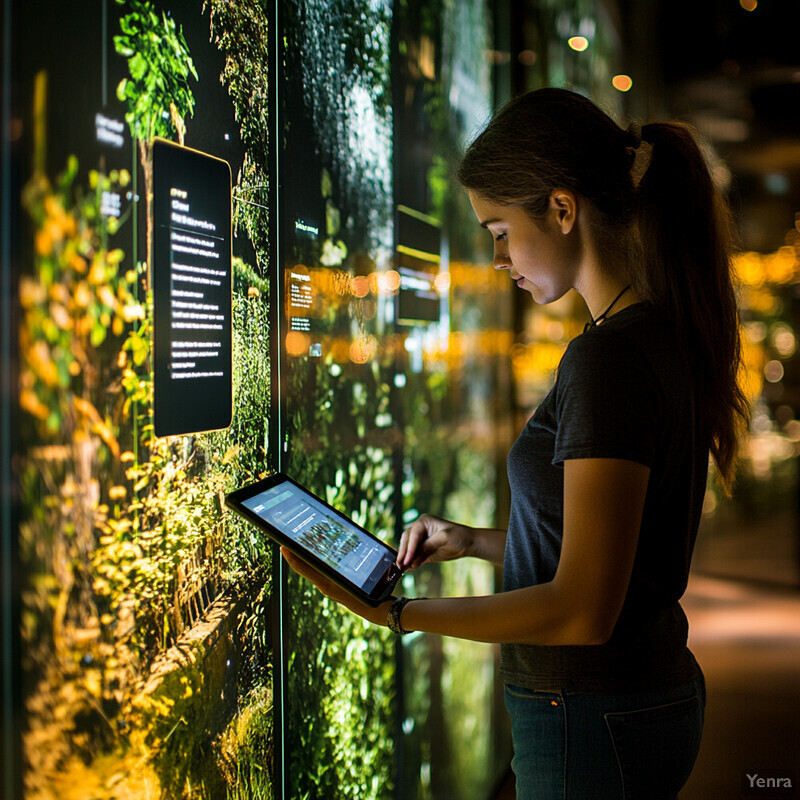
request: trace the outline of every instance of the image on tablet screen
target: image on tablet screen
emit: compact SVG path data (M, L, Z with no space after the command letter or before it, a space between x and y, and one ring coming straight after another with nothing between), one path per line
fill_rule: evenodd
M362 531L348 524L346 520L333 516L327 507L292 484L285 481L244 501L243 505L286 535L364 591L370 592L394 561L392 553Z

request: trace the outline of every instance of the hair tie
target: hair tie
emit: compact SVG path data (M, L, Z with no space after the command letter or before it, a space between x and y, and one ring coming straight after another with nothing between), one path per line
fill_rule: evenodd
M626 134L629 144L627 145L636 151L640 146L642 141L642 127L640 123L636 122L632 122L626 130Z

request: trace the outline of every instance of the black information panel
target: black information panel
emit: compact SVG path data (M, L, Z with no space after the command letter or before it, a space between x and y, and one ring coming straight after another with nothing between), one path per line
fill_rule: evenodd
M154 314L154 433L159 437L221 429L230 426L232 414L232 291L231 258L231 173L228 162L157 138L153 146L153 258L152 271Z

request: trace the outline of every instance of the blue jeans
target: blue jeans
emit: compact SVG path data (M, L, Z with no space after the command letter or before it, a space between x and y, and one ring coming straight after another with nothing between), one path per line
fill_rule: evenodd
M511 717L514 754L512 765L517 780L517 800L674 800L690 775L700 746L705 706L705 686L702 674L689 684L652 691L623 694L580 694L539 692L510 685L505 688L506 706Z

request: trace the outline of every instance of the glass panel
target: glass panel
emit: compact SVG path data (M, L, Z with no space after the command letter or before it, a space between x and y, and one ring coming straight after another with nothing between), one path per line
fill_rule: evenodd
M448 514L472 525L495 525L510 417L500 398L511 377L501 364L511 342L509 284L489 269L488 237L481 236L464 193L453 185L448 166L468 137L489 115L490 73L485 57L489 31L484 3L445 4L299 0L282 5L286 44L283 96L285 149L282 155L284 305L285 469L380 537L396 540L405 525L422 512ZM397 676L393 640L333 607L293 576L289 580L287 712L290 796L359 797L485 797L508 762L508 740L495 686L495 648L417 636L401 649ZM409 593L452 594L494 591L494 569L465 563L405 580Z
M284 470L382 539L393 537L400 434L393 404L396 341L389 316L397 293L397 273L393 271L392 140L390 65L391 2L286 2L282 10L286 36L284 104L285 151L282 155L284 304L285 326L282 338L285 392ZM287 697L287 796L337 798L342 797L381 798L391 794L394 778L394 657L391 637L328 601L292 574L288 586L288 623L285 634L288 659Z
M267 24L256 4L157 5L131 0L120 5L106 1L78 14L73 4L19 3L18 88L24 125L20 145L22 225L19 289L19 549L21 558L25 797L271 797L272 695L270 623L271 549L251 529L223 513L223 494L272 466L268 449L269 397L267 239L255 234L266 230L266 208L237 201L233 247L234 419L229 429L212 433L157 439L153 437L150 276L146 255L154 231L148 222L152 174L150 137L158 135L230 162L237 196L252 199L267 180L262 109L250 105L251 93L266 95ZM200 385L191 402L205 402ZM239 33L250 25L246 43Z

